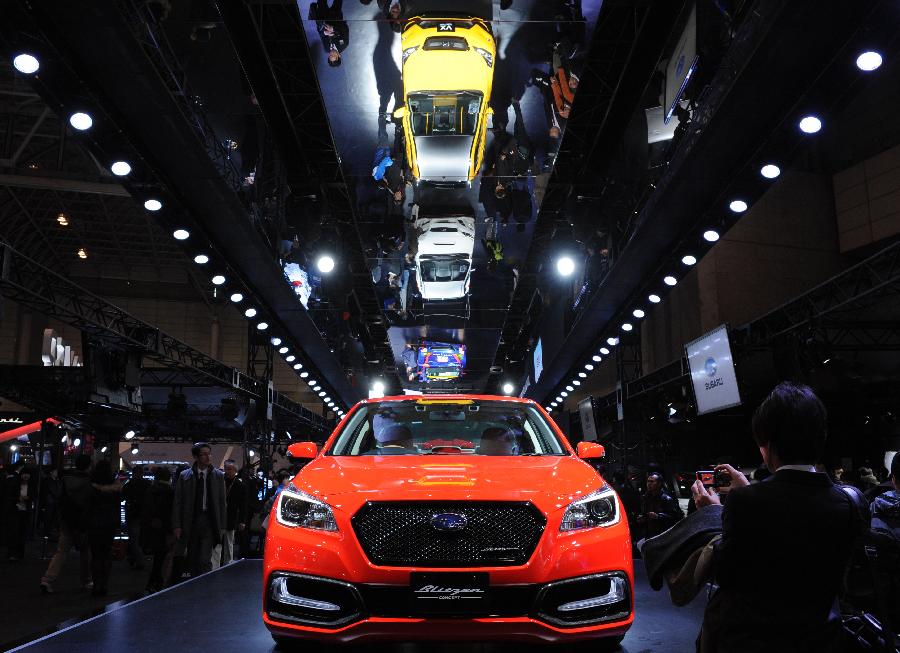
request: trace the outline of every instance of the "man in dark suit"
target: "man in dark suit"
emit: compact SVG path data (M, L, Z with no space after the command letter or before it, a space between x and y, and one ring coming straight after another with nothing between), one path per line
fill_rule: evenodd
M221 564L228 564L234 560L234 547L235 531L241 532L245 530L247 519L247 504L246 489L242 480L237 475L236 460L230 459L224 462L227 522L221 549ZM218 567L214 560L213 566Z
M188 568L192 576L212 570L211 557L213 547L221 542L226 526L226 507L224 473L210 465L211 448L206 442L198 442L191 448L195 461L192 467L182 472L176 483L172 522L173 530L177 543L177 555L186 553Z
M851 542L861 523L845 493L814 468L824 449L827 419L825 407L809 387L786 382L779 384L757 409L752 420L752 432L766 466L775 474L764 482L753 485L739 472L727 464L716 467L732 480L723 514L723 536L715 559L715 578L719 587L707 606L699 641L700 652L746 653L829 652L840 650L840 617L836 600L850 552ZM691 489L698 508L719 502L719 497L697 481Z
M348 47L350 38L350 31L348 23L343 19L342 6L343 0L333 0L329 8L327 0L318 0L310 6L309 15L309 20L315 20L318 33L322 41L329 65L333 67L340 66L342 61L342 52Z

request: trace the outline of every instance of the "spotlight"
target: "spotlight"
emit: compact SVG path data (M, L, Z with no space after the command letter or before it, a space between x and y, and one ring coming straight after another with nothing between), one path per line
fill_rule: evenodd
M670 275L664 278L664 283L669 286L674 286L677 282L676 278Z
M293 365L293 369L296 370L298 370L302 368L302 365L299 363L297 363Z
M57 221L60 225L61 226L68 226L69 222L68 218L65 213L59 213L57 217Z
M9 448L10 450L10 451L14 452L17 451L18 447L16 444L11 444Z
M100 449L101 453L105 453L108 451L108 447L109 446L105 445Z
M372 392L376 395L383 396L385 391L385 386L383 382L377 379L372 385Z
M278 346L280 345L282 341L280 338L276 337L272 337L270 341L273 346Z
M173 231L173 237L177 240L182 241L188 239L190 235L188 231L182 228Z
M773 164L766 164L760 169L760 173L764 178L769 179L774 179L778 177L781 173L780 169L777 165Z
M307 382L309 386L313 387L313 386L317 385L317 381L313 379L309 379Z
M609 337L606 341L608 345L613 346L617 345L619 341L619 339L615 337Z
M745 212L748 208L748 204L743 200L737 199L730 202L729 207L732 212L737 213L741 213Z
M130 440L134 438L136 434L137 433L133 430L128 430L124 435L124 436L126 440Z
M248 449L248 455L251 459L252 458L256 456L256 452L254 450L250 449L249 451Z
M321 390L321 386L317 384L313 386L313 391L318 392Z
M817 117L813 115L809 115L802 118L799 123L799 127L801 131L807 134L813 134L819 132L822 127L822 121Z
M68 436L67 434L62 436L61 441L62 444L66 444L68 440Z
M629 332L633 330L633 325L630 323L626 322L621 325L621 329L624 331Z
M640 319L644 317L645 317L645 312L641 309L636 309L634 310L633 311L633 316L636 318Z
M720 237L718 232L714 230L708 230L704 232L703 237L707 242L714 242L718 241Z
M550 405L551 408L555 408L557 406L557 402L553 401L555 402L551 402Z
M284 354L288 352L289 351L289 347L285 346L281 346L278 350L280 354Z
M214 275L211 280L214 285L220 285L224 284L226 280L224 276L225 275L218 274L220 275Z
M241 302L244 298L242 294L238 292L231 294L230 299L233 303L237 303Z
M605 347L601 347L599 350L601 354L605 355L609 355L610 351L610 350Z
M320 391L319 393L318 391L318 396L321 397L325 397L327 393L324 391Z
M568 393L569 394L567 391L563 391L559 394L563 397L568 397Z
M251 307L247 308L244 312L245 317L249 318L253 318L257 314L257 310L255 308Z
M563 398L562 395L560 395L556 397L555 401L558 403L562 403Z
M594 355L593 354L592 359L594 362L600 362L602 361L602 357L598 355Z
M875 51L866 51L859 55L856 60L856 65L861 71L868 72L874 71L882 65L883 59L881 54Z
M697 260L695 256L691 255L685 255L681 260L684 265L688 266L692 266L696 264Z
M111 165L110 169L113 174L121 177L126 176L131 173L132 169L130 164L125 161L116 161Z
M594 369L594 365L590 363L588 363L585 365L585 369L589 371L591 371Z
M300 374L300 377L305 379L306 378L309 376L309 373L305 371Z
M556 264L557 270L560 275L564 277L570 276L575 271L575 261L569 256L564 255L558 258Z
M92 118L89 114L82 112L77 112L70 115L69 122L73 128L79 131L84 131L91 128L93 123Z
M335 265L334 259L330 256L326 255L321 255L317 261L317 267L319 271L325 274L330 273L334 269Z
M576 387L581 385L581 381L576 379L571 382L573 386L577 386Z
M79 248L77 252L77 256L82 259L86 259L87 255L86 250L82 247L83 248Z
M259 323L258 323L256 328L261 331L266 330L269 326L267 322L263 321Z
M132 456L136 456L140 450L140 446L136 441L131 447L131 454Z
M574 387L572 385L568 385L565 387L567 391L571 392L574 391Z
M144 206L146 210L154 212L158 211L162 208L162 204L159 200L150 198L144 202Z
M81 439L76 437L73 442L73 446L75 447L79 447L81 444Z
M199 254L194 257L194 262L201 265L207 264L209 261L208 255L204 254Z
M289 363L293 362L297 358L293 355L288 355L285 360Z
M14 67L20 72L24 74L33 74L38 71L40 66L39 61L35 56L27 53L22 53L14 56L13 63Z
M586 378L587 376L587 374L586 373L582 371L583 372L579 372L578 375L581 378Z
M513 384L508 382L507 382L503 385L502 389L505 394L510 394L513 392L514 388Z

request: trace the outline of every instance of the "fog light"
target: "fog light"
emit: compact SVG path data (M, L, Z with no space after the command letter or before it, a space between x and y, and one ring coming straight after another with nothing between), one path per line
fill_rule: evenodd
M625 580L619 577L613 576L610 579L610 589L606 594L599 596L571 602L564 603L558 607L558 612L570 612L589 609L612 604L624 600L626 593L626 585Z
M291 594L287 587L287 577L280 577L274 580L272 588L272 597L274 601L285 604L318 611L333 612L340 611L340 606L329 602L316 600Z

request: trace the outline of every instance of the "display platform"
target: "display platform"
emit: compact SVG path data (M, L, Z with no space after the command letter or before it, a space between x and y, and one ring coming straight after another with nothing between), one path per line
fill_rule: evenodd
M32 653L99 653L125 651L132 653L170 651L213 651L217 653L260 651L277 651L261 619L261 582L262 562L258 560L243 560L76 624L11 650ZM650 589L640 560L635 560L636 620L622 644L622 651L629 653L657 651L668 653L692 653L707 596L703 592L687 608L672 607L667 591L655 592ZM378 645L379 653L489 652L513 650L508 646L480 644L413 644ZM372 646L345 647L356 652ZM516 652L527 647L515 645ZM534 652L548 647L535 646Z

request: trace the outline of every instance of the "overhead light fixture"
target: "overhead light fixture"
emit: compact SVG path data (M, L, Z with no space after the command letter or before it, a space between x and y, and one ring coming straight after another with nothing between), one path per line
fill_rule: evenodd
M681 260L684 265L688 266L692 266L696 264L697 260L695 256L691 255L685 255Z
M65 213L60 213L58 214L57 219L58 224L62 226L68 226L69 222L68 218Z
M592 359L594 362L600 362L602 361L602 357L598 355L594 355L593 354Z
M505 394L510 394L513 392L514 388L513 384L509 382L505 382L502 388L502 389Z
M857 56L856 63L857 67L862 71L869 72L876 70L882 65L883 59L882 55L876 51L866 51Z
M293 365L293 369L296 370L298 370L302 368L302 364L298 363L297 363Z
M219 275L214 275L211 280L214 285L220 285L224 284L226 280L224 276L225 275L217 274Z
M62 436L61 440L60 440L62 444L66 444L68 441L68 435L66 434Z
M278 346L281 344L282 340L278 337L272 337L270 341L273 346Z
M718 232L714 230L708 230L704 232L703 237L707 242L714 242L718 241L720 237Z
M587 378L587 374L584 372L582 371L578 373L578 376L581 378Z
M571 384L576 387L580 386L581 385L581 381L577 380L572 380Z
M669 275L665 277L664 278L664 283L669 286L673 286L677 284L677 279L673 276Z
M781 173L781 169L777 165L773 164L766 164L760 169L760 173L764 178L769 179L774 179L778 177Z
M385 385L381 380L376 380L372 385L372 391L377 394L383 395L385 391Z
M152 199L148 199L144 202L144 206L146 210L154 212L158 211L162 208L162 204L159 200L151 198Z
M318 258L317 263L317 269L321 272L325 274L330 273L334 269L335 265L335 261L331 256L327 255L323 255Z
M122 177L130 174L132 170L131 166L128 162L124 161L115 161L110 167L111 172L116 176Z
M591 371L594 369L594 365L590 363L588 363L585 365L585 369L589 371Z
M39 60L35 56L28 53L20 53L13 58L13 64L16 70L24 74L33 74L37 72L40 66Z
M266 330L269 326L267 322L263 321L258 323L256 328L261 331Z
M135 431L130 429L124 434L124 436L126 440L130 440L134 438L136 434L136 432Z
M645 317L645 312L641 309L637 308L639 309L634 309L632 313L634 317L640 319L644 317Z
M182 241L188 239L190 235L186 229L180 228L173 231L173 237L177 240Z
M255 308L252 307L248 307L244 312L245 317L250 318L256 317L257 311Z
M605 347L601 347L599 350L600 353L604 355L609 355L610 351L610 350Z
M289 351L289 347L287 346L283 346L278 349L280 354L284 354L288 352Z
M317 384L313 386L313 391L317 392L321 390L321 386Z
M730 210L735 213L743 213L748 209L748 205L746 201L740 199L736 199L731 201L729 205Z
M133 455L137 455L139 452L139 445L136 441L132 446L130 452Z
M318 391L318 396L321 397L327 396L325 395L328 394L324 391L320 391L319 393Z
M82 247L77 250L77 256L82 259L86 259L88 256L86 250Z
M624 331L629 332L633 330L633 326L630 322L626 322L621 325L621 329Z
M309 379L307 382L309 386L313 387L313 386L317 385L317 381L313 379Z
M562 403L563 398L562 395L560 395L556 397L555 401L558 403Z
M575 271L575 262L570 256L564 255L558 258L556 264L557 270L560 275L564 277L570 276Z
M568 385L564 387L566 388L566 390L570 392L574 391L574 387L572 385Z
M550 405L551 408L555 408L557 406L557 402L553 401L555 402L551 402Z
M70 115L69 120L70 125L75 129L79 131L84 131L90 129L93 123L92 117L88 114L84 112L76 112Z
M813 115L807 115L800 120L798 125L801 131L807 134L813 134L819 132L822 127L822 123L821 119Z
M613 346L617 345L619 341L619 339L615 337L608 337L606 341L608 345Z
M17 451L18 447L16 444L11 444L9 448L10 450L10 451L14 452Z
M108 447L109 446L105 445L100 449L101 453L105 453L108 451Z
M306 378L309 376L309 373L305 371L300 374L300 377L305 379Z
M563 397L568 397L568 393L569 394L567 391L563 391L559 394Z
M201 265L206 265L209 261L209 257L205 254L199 254L194 257L194 262Z
M296 358L294 354L287 356L285 360L289 363L290 363L297 359Z
M251 459L252 458L256 456L256 452L252 449L248 450L248 455Z
M79 447L81 444L81 439L76 437L73 442L73 446L75 447Z

